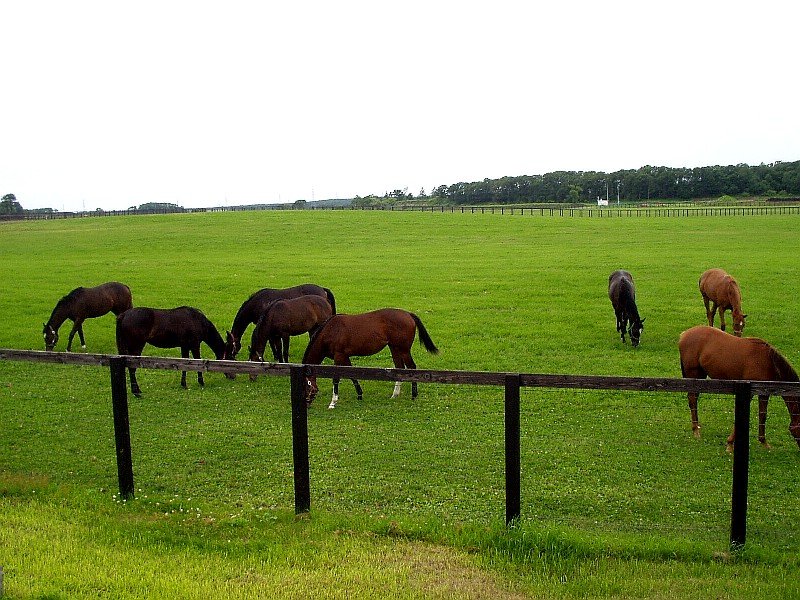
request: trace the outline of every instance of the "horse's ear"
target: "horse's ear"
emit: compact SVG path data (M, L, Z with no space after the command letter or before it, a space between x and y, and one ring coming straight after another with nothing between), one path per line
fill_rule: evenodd
M748 315L747 314L743 314L742 318L744 319L747 318Z

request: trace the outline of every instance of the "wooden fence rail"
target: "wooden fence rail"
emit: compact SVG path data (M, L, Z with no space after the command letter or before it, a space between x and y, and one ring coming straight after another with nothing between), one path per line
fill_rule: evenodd
M736 437L734 447L730 542L733 547L744 545L746 538L747 490L749 473L750 407L753 395L800 395L800 383L780 382L639 377L595 376L430 370L273 363L139 356L128 356L0 349L0 360L110 367L110 373L120 494L125 498L133 497L134 488L125 367L170 370L285 376L290 377L291 387L295 505L296 513L309 512L311 504L307 411L305 399L306 377L332 378L433 383L441 384L502 386L505 391L505 441L506 523L514 523L521 515L520 393L522 387L593 390L620 390L636 392L710 393L734 396Z

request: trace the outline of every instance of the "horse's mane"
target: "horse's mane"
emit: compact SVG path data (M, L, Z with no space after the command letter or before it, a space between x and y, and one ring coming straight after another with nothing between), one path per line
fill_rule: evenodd
M795 382L800 381L800 378L795 370L786 358L773 347L768 345L770 359L774 367L779 375L780 381L788 381Z
M332 314L330 317L326 318L320 326L316 330L310 338L307 346L304 352L303 359L303 363L305 363L310 349L322 331L328 324L336 315Z

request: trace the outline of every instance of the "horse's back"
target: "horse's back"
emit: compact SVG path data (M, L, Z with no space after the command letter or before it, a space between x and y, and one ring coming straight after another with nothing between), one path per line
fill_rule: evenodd
M702 368L702 374L715 379L770 380L774 375L771 353L774 349L764 340L757 338L747 338L737 337L706 325L698 325L681 333L678 346L684 376L693 377L692 372Z
M732 285L739 286L734 278L721 268L711 268L702 273L698 283L701 294L705 297L713 300L718 303L727 301L728 297L728 291Z
M626 294L632 297L635 295L635 288L632 275L627 270L615 270L609 277L609 286L608 291L609 297L613 302L617 302Z

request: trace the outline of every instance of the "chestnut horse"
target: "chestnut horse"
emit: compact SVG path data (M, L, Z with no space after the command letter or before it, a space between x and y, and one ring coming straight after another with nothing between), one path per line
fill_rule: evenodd
M773 347L762 339L736 337L709 326L692 327L681 334L679 344L682 376L687 378L733 380L778 381L799 382L798 374L785 358ZM789 430L800 448L800 397L783 396L790 415ZM759 413L758 440L765 447L769 448L765 436L765 430L768 396L759 396ZM699 394L689 392L688 399L695 438L700 438L700 427L697 414L697 400ZM735 431L734 427L727 441L727 452L732 451Z
M58 330L65 320L69 319L73 321L73 326L68 338L67 351L71 351L71 345L76 332L79 336L82 348L86 347L82 325L85 319L99 317L111 312L118 315L132 307L132 295L128 286L118 282L108 282L95 287L78 287L59 300L52 312L48 322L44 324L43 333L46 350L53 350L59 339Z
M608 294L615 312L617 321L617 330L621 335L622 342L625 343L625 337L626 329L630 336L633 347L637 347L640 342L644 319L640 317L635 300L635 288L632 276L627 270L616 270L609 277Z
M737 281L722 269L715 268L704 271L699 280L699 287L705 305L709 327L713 325L715 313L719 309L721 331L727 330L724 318L724 312L729 309L731 312L735 336L740 337L745 326L745 319L747 315L743 314L741 306L741 292Z
M336 307L335 298L330 289L313 284L304 284L283 289L264 288L254 293L243 303L235 316L231 330L226 333L226 358L234 361L240 349L242 336L250 324L256 324L266 310L268 305L276 300L296 298L305 295L314 295L323 297L330 303L332 314L336 314Z
M203 341L211 348L217 359L225 359L225 343L217 329L201 311L195 308L184 306L172 309L133 308L117 316L116 331L116 339L118 351L121 355L139 356L147 343L159 348L169 348L180 347L182 358L188 358L190 351L195 359L200 359L200 345ZM137 397L141 397L141 392L135 374L136 368L129 368L131 391ZM186 372L182 370L181 387L186 388ZM204 385L202 372L198 371L198 382L200 386Z
M438 350L419 317L408 311L390 308L385 308L362 314L348 315L340 314L331 317L320 327L307 346L303 359L303 364L321 364L325 358L332 358L335 365L351 366L350 356L373 356L388 345L396 368L416 369L416 365L410 353L417 331L421 342L429 353L438 355ZM309 407L318 393L316 378L310 376L307 380L306 401ZM338 378L334 378L332 398L328 408L333 410L338 400ZM357 380L352 379L359 401L363 396L362 388ZM399 397L401 382L397 381L391 398ZM412 399L418 396L417 382L412 382Z
M332 309L328 301L318 296L308 295L296 298L276 301L268 306L266 311L258 321L251 337L250 360L262 362L267 342L270 344L275 362L288 362L290 337L307 333L313 334L326 320L332 316Z

